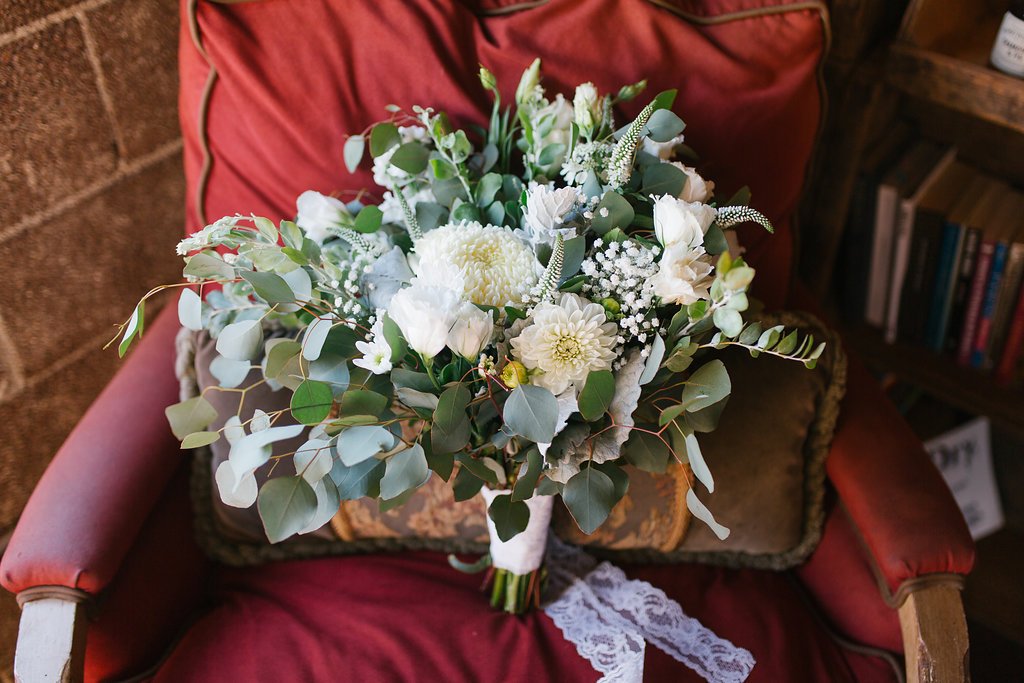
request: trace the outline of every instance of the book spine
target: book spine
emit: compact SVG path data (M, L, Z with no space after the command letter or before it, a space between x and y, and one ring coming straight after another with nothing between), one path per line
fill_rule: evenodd
M1012 383L1015 370L1024 354L1024 286L1018 295L1006 342L1000 360L995 372L996 381L1004 385Z
M888 307L885 313L885 339L887 343L894 343L897 338L901 303L911 247L915 214L915 206L910 200L903 200L899 205L899 209L889 285Z
M970 366L982 369L991 338L992 324L1001 281L1005 267L1008 245L1004 242L999 242L995 246L992 258L989 277L984 290L984 295L977 323L977 329L971 351Z
M944 330L957 273L964 232L963 226L946 221L943 226L942 240L926 328L925 340L928 348L937 352L942 350L944 343Z
M897 337L900 341L921 346L925 342L929 315L932 302L936 297L935 280L943 237L943 220L933 212L918 210L915 219L907 268L904 276L897 327Z
M957 360L959 364L966 366L970 364L972 347L975 336L976 327L980 314L995 244L991 241L985 240L979 246L976 265L970 286L958 345Z
M971 287L976 269L978 257L978 251L981 240L981 230L976 228L965 228L962 252L955 282L944 332L945 337L944 350L957 355L968 304Z
M986 369L992 369L1000 359L1008 334L1009 328L1021 283L1024 278L1024 242L1017 242L1010 245L993 316L991 335L984 363Z
M891 272L893 235L898 205L898 192L896 188L888 185L880 185L877 194L873 241L865 310L865 319L868 324L881 328L884 324L890 274Z

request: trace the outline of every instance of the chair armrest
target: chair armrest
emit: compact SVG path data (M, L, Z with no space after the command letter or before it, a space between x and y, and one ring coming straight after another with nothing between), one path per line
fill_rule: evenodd
M918 439L858 359L849 358L847 391L827 465L827 473L872 559L888 601L895 607L902 603L907 593L925 582L959 582L959 577L970 572L974 562L974 545L963 517L950 491Z
M82 680L84 675L84 651L86 631L85 610L81 599L74 596L52 595L38 598L23 604L14 664L14 675L16 683L28 683L36 681L53 681L61 683L75 683Z
M0 562L0 583L15 594L35 586L63 586L95 595L110 582L182 458L167 424L163 409L178 400L179 384L174 374L175 338L179 326L174 306L168 306L146 330L144 337L103 392L85 414L52 461L31 496Z

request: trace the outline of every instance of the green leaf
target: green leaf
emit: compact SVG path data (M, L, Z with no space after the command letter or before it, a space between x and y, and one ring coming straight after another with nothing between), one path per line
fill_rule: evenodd
M715 430L728 402L728 398L725 398L705 408L694 411L688 411L686 418L687 423L694 432L711 432Z
M430 433L432 450L437 453L454 453L463 449L468 444L470 433L470 422L466 412L471 396L469 390L464 386L460 384L448 388L440 395L434 415Z
M399 146L390 159L390 163L400 169L412 175L416 175L422 172L426 167L428 162L429 154L427 147L418 142L408 142Z
M273 478L264 483L258 494L257 507L267 536L271 543L278 543L303 530L313 518L317 508L317 499L313 489L301 476L283 476Z
M501 189L503 180L501 175L496 173L488 173L481 178L476 188L476 204L481 208L486 207L492 203L498 191Z
M467 563L460 560L453 554L449 554L447 559L451 567L465 574L476 574L481 572L490 567L492 562L490 554L485 554L476 561L472 563Z
M671 109L678 92L677 89L670 89L661 92L654 98L654 102L656 109Z
M687 181L687 175L677 167L667 163L653 164L644 168L641 186L644 194L658 197L666 194L676 198L681 194Z
M135 308L124 330L121 341L118 348L119 357L123 358L132 343L136 337L141 337L144 327L144 315L145 301L140 301Z
M376 124L371 130L369 143L371 156L375 158L379 156L395 146L401 144L401 138L397 127L391 123L385 122Z
M444 223L448 213L446 208L437 203L424 201L416 203L415 212L417 221L422 231L427 232L435 228Z
M615 500L612 507L627 494L629 486L629 477L623 469L615 461L609 461L598 464L593 464L590 466L599 470L608 476L612 480Z
M656 335L652 341L650 353L646 361L644 369L638 382L642 386L648 384L654 377L660 367L665 354L666 347L664 341L660 335Z
M222 356L218 355L210 362L209 369L211 374L218 382L219 386L226 388L235 388L240 386L244 382L251 370L251 365L250 361L239 361L228 359Z
M181 449L190 449L197 448L209 445L218 441L220 437L220 433L215 431L200 431L189 434L182 440Z
M413 371L403 368L394 368L390 375L392 383L396 388L408 388L413 389L419 392L430 393L435 390L434 386L427 374Z
M481 217L479 209L474 205L467 203L463 203L453 209L451 216L453 221L479 221Z
M782 339L774 350L776 352L783 355L791 353L795 349L798 338L798 334L796 330L793 330Z
M435 453L430 447L430 441L425 441L420 444L424 446L429 469L437 474L440 478L446 482L450 480L455 461L454 454L448 453Z
M373 391L361 389L351 389L343 393L340 400L339 414L343 416L350 415L369 415L380 416L388 406L389 402L388 397Z
M584 534L591 534L606 520L616 501L614 483L608 475L594 467L586 467L568 480L562 492L563 501L577 524Z
M235 276L235 271L233 267L222 260L206 252L200 252L188 258L182 274L202 279L225 280L233 280Z
M544 167L550 166L560 159L566 150L566 145L561 143L551 143L543 148L538 156L538 165Z
M385 340L388 344L392 351L391 360L392 363L398 363L406 354L408 347L399 327L388 315L383 318L382 328Z
M550 443L554 438L558 409L557 401L551 392L541 387L530 385L520 385L512 391L504 406L504 421L514 433L537 443Z
M662 143L670 141L670 140L684 131L685 124L678 116L668 109L658 109L651 116L646 126L648 136L656 142Z
M190 288L185 287L181 293L178 302L178 315L180 324L187 329L198 331L203 329L202 322L202 301L196 292Z
M563 264L560 281L564 281L578 272L585 257L586 243L586 237L579 236L574 238L564 241L564 249Z
M264 377L272 379L277 378L281 373L288 361L296 356L301 352L302 348L301 344L295 340L287 339L274 339L266 341L266 359L264 371Z
M453 483L453 492L455 501L460 502L468 500L477 495L484 484L484 481L474 475L469 469L462 467L458 472Z
M251 285L258 296L271 305L294 302L296 297L288 283L280 276L274 273L264 272L241 271L239 275Z
M660 474L665 472L670 456L669 446L656 435L633 429L623 447L623 455L628 463L641 470Z
M762 330L761 324L758 322L754 322L747 325L740 334L738 340L740 344L751 345L755 344L761 334Z
M172 431L177 439L182 440L194 432L202 431L212 423L219 415L215 407L201 395L167 407L165 413Z
M727 337L733 338L738 336L742 330L743 322L741 314L738 311L726 308L717 308L713 315L713 320L716 327Z
M608 191L604 195L595 210L592 226L597 235L603 235L614 228L627 228L633 221L635 214L633 207L622 195L613 191Z
M385 500L393 499L411 489L417 488L425 483L430 478L430 472L423 448L418 443L413 446L397 453L388 459L384 475L380 483L380 497Z
M476 458L466 454L458 454L457 459L461 466L461 468L470 472L477 478L492 486L499 486L499 481L498 473L487 464L488 458L484 457Z
M357 232L364 233L373 233L379 230L383 219L383 215L380 209L374 205L367 205L362 208L356 216L354 222L353 227Z
M346 141L343 148L343 157L346 168L351 174L355 172L362 158L365 148L365 138L361 135L351 135Z
M659 426L663 426L675 420L686 411L687 407L686 403L682 403L669 406L662 410L659 417Z
M259 320L244 320L227 325L218 336L215 349L223 356L233 360L253 360L258 356L263 344L263 333Z
M333 403L333 393L329 385L315 380L304 380L295 390L292 396L290 404L292 416L297 422L307 425L315 425L327 418Z
M338 438L336 449L341 462L347 466L355 466L381 453L393 448L396 442L395 436L387 429L378 425L360 425L350 427L342 432Z
M501 494L495 497L488 508L488 515L494 523L497 534L500 540L507 542L515 536L525 530L529 522L530 514L529 508L525 502L512 500L510 495Z
M587 377L585 385L578 398L579 412L584 419L591 422L600 419L608 409L613 399L615 390L615 378L611 371L604 370L590 372Z
M705 234L704 239L704 248L709 254L716 255L728 252L728 243L722 230L716 225L712 225Z
M385 462L372 458L370 458L351 466L347 466L339 460L335 460L331 472L331 477L337 486L340 500L354 500L365 496L376 497L379 493L379 483L384 473L386 466Z
M687 405L687 410L693 412L700 410L716 403L730 394L731 390L731 382L727 371L721 360L715 359L703 365L692 374L682 392L682 403Z
M265 217L255 216L253 222L260 234L269 242L273 244L277 243L279 238L279 234L274 222Z
M511 494L511 500L516 501L524 501L531 498L537 485L543 466L543 458L536 447L531 447L526 454L526 460L523 464Z

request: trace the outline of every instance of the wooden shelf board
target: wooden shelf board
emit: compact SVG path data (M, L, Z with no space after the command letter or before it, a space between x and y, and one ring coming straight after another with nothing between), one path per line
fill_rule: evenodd
M961 367L952 359L919 347L905 344L887 344L877 330L862 326L844 330L844 339L875 370L891 374L919 387L927 393L947 403L974 414L985 415L1015 435L1024 436L1024 390L997 385L991 377L974 369Z
M888 84L907 94L992 122L1009 129L1024 133L1024 81L1002 73L987 65L988 53L976 38L971 42L949 44L932 49L897 42L891 47L884 78Z

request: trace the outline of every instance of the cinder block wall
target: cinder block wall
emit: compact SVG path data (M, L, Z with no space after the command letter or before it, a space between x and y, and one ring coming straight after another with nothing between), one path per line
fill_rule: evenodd
M183 221L183 186L176 104L177 1L171 0L0 0L0 263L4 285L0 303L0 547L13 527L32 489L58 446L119 365L115 350L100 350L137 298L152 285L180 278L180 264L173 249ZM17 610L12 597L0 589L0 681L10 680Z

